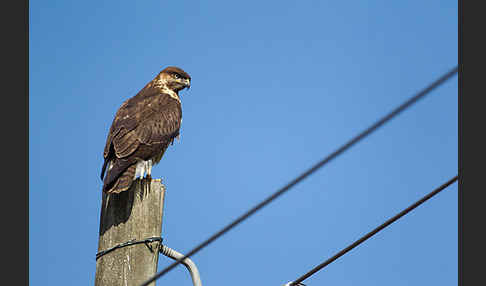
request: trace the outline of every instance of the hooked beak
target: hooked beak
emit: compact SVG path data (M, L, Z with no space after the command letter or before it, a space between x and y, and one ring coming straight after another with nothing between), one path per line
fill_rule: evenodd
M191 84L190 79L185 79L184 82L184 86L188 88L186 89L190 89Z

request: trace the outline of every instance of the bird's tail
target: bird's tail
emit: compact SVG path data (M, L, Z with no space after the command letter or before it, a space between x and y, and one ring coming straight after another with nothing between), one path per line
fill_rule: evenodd
M132 164L124 170L117 170L118 164L115 163L112 169L109 169L104 180L103 191L108 194L113 193L119 193L128 190L131 186L134 179L135 174L136 170L136 164Z
M103 180L104 174L107 166L110 160L106 159L104 160L104 164L103 164L100 177L103 182Z

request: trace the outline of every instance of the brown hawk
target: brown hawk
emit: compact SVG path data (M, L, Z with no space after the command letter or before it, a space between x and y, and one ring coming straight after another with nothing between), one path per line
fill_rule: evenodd
M146 174L150 179L152 166L159 162L167 148L179 134L182 117L181 101L178 92L185 88L190 88L191 76L178 67L168 67L163 70L137 94L125 101L117 111L109 131L104 150L104 162L101 173L101 178L103 182L103 191L107 193L119 193L129 189L133 181L138 177L143 178Z

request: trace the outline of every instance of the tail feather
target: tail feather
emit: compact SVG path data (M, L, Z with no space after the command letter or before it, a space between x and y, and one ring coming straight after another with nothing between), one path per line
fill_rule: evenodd
M103 164L100 177L103 182L103 180L104 174L108 163L109 161L110 160L106 159L104 160L104 164Z
M105 178L103 187L103 191L107 193L119 193L128 190L131 186L132 182L133 182L136 170L136 164L132 164L122 172L110 172L113 170L108 170ZM115 178L116 174L119 176ZM115 169L115 167L112 168Z

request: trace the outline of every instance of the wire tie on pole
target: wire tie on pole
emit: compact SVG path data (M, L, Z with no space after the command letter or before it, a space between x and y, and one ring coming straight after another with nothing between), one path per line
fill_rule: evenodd
M103 251L98 252L96 255L96 260L106 254L117 249L132 245L144 243L149 249L153 254L153 250L152 247L147 243L151 242L160 241L158 242L162 243L163 239L162 237L151 237L143 240L138 240L133 239L123 243L121 243L115 246Z

